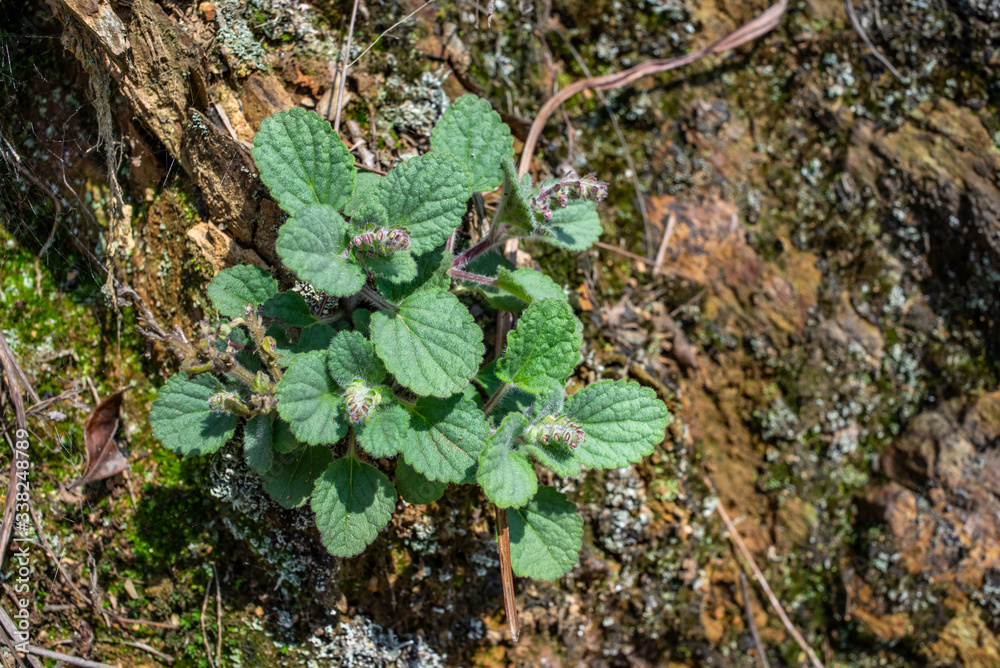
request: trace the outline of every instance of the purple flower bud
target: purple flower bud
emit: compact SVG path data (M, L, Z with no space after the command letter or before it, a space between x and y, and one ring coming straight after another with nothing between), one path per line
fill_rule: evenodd
M349 418L353 423L366 422L371 416L375 408L381 403L382 397L379 391L366 385L361 380L357 380L348 385L344 393L345 405Z
M528 429L525 434L528 440L534 440L546 444L552 443L575 448L586 441L586 436L581 426L565 416L548 416Z

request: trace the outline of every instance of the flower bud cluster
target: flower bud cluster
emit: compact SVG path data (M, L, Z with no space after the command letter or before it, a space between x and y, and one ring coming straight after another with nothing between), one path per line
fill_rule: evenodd
M409 231L401 228L387 228L378 226L369 228L364 232L354 237L351 242L350 247L354 249L357 255L372 257L383 257L397 251L410 249Z
M564 416L550 416L545 417L537 424L529 428L527 435L528 439L547 444L551 443L564 445L575 448L585 442L586 436L581 426Z
M365 422L369 419L376 406L380 404L382 399L381 393L376 389L368 387L362 380L354 380L346 389L344 395L346 407L349 419L354 423Z
M560 180L542 186L538 195L534 200L534 209L548 221L553 215L552 207L553 201L557 202L560 209L566 207L569 199L588 199L599 202L607 197L608 183L597 180L593 173L580 178L575 172L571 171Z

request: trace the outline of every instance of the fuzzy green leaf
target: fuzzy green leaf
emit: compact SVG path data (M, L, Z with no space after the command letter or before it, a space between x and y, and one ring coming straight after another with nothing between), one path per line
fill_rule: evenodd
M360 205L351 219L350 223L354 230L359 231L363 230L369 226L380 227L384 227L388 226L388 214L384 207L377 201L373 199L372 198Z
M473 402L458 394L446 399L428 397L420 398L410 409L410 430L401 448L407 463L430 479L444 482L471 483L475 481L475 474L479 456L485 446L490 431L482 412Z
M407 296L420 290L435 288L447 291L450 286L450 279L447 273L453 262L453 256L441 247L415 258L417 271L414 278L405 282L397 284L376 275L375 283L379 293L392 303L398 303Z
M355 183L352 199L342 210L345 215L350 216L354 216L361 208L365 203L375 198L379 182L381 178L377 173L362 171L357 173Z
M283 292L274 295L264 302L263 311L264 316L278 320L287 325L294 327L306 327L316 322L316 317L312 315L311 311L302 296L294 292Z
M330 450L325 446L311 446L287 453L277 454L270 470L261 475L264 490L276 501L285 508L292 508L300 506L308 500L314 489L314 483L327 468L333 460Z
M315 289L325 292L332 296L348 296L357 293L364 283L366 275L357 262L340 254L349 246L348 224L334 208L324 205L312 205L303 208L280 228L276 245L276 251L286 266L295 272L299 278L312 284Z
M564 384L580 360L579 350L582 345L582 326L574 315L568 303L558 299L542 299L532 303L521 316L516 329L508 333L505 355L497 362L496 375L503 381L514 384L526 392L540 394L554 385Z
M666 407L653 390L625 380L617 381L606 380L586 387L567 399L564 412L566 416L581 426L587 438L575 451L585 466L592 468L618 468L627 466L652 453L654 448L663 441L666 429L672 419Z
M356 331L360 333L367 338L370 338L371 311L363 308L356 308L352 314L352 323Z
M547 230L551 235L547 234L539 238L554 245L573 251L581 251L586 250L599 240L603 230L597 211L596 203L588 200L574 200L567 203L566 207L554 209L552 218L544 224L543 229Z
M496 433L489 437L486 445L479 458L477 480L489 499L499 507L505 508L525 505L535 494L538 488L537 476L533 465L524 455L516 451L515 442L527 425L527 421L522 414L512 413L505 417Z
M169 450L186 457L214 453L234 435L237 419L235 415L211 410L208 403L210 396L225 389L220 382L208 374L203 374L187 380L183 374L177 374L169 379L160 389L151 407L149 418L154 436Z
M495 217L495 224L503 224L512 226L519 229L524 233L531 232L535 227L535 217L532 211L530 178L526 175L519 181L517 175L517 170L511 157L506 157L500 162L503 175L503 193Z
M462 96L448 107L434 129L431 139L432 149L436 152L453 154L464 162L472 176L472 192L485 192L494 190L503 181L500 165L503 158L513 158L513 137L497 112L493 110L489 102L470 94Z
M401 497L408 503L422 505L431 503L441 498L447 486L445 483L430 480L415 470L404 461L399 461L396 470L396 483Z
M500 310L520 313L533 301L546 298L555 298L569 301L561 289L550 277L527 267L514 271L514 265L496 253L484 253L465 266L467 272L497 279L497 286L485 285L469 281L463 281L464 286L477 289L482 293L491 306Z
M432 250L443 243L460 223L470 196L470 175L459 159L449 154L428 153L398 166L379 182L378 199L387 211L390 225L402 227L409 231L411 248L416 256Z
M396 492L388 478L374 467L349 456L331 464L316 482L311 504L323 544L333 556L350 557L359 554L377 538L378 534L390 521L395 506Z
M342 397L339 388L328 372L325 351L315 351L298 356L286 371L281 381L277 384L278 412L290 425L295 436L307 444L336 443L347 433L347 424L341 413Z
M363 380L369 387L381 384L385 379L385 369L382 363L376 356L371 342L358 332L341 332L334 337L329 346L327 356L328 368L331 376L341 387L345 387L355 380Z
M363 258L364 265L372 274L389 283L400 284L412 281L416 278L418 269L416 261L411 253L406 251L397 251L385 257L379 257Z
M541 487L535 497L523 508L511 509L508 513L512 570L519 576L542 580L553 581L570 571L577 562L582 545L583 521L574 504L552 487Z
M496 308L507 311L520 312L534 301L542 299L559 299L568 302L568 298L558 284L548 276L530 268L524 268L512 271L502 267L498 270L497 287L503 291L493 297L487 296L488 301Z
M289 453L304 447L304 444L296 438L292 432L290 425L283 419L277 418L273 428L273 443L275 451L279 453Z
M324 204L339 210L349 201L355 188L355 174L354 159L327 121L314 112L297 107L274 114L261 122L260 130L254 137L254 147L251 152L262 178L281 207L293 216L309 204Z
M469 312L454 295L440 290L430 289L416 292L403 300L395 312L380 311L372 315L371 325L372 337L378 355L400 383L419 395L446 397L461 391L478 370L484 351L482 332Z
M319 350L325 350L329 345L335 333L334 329L330 326L317 323L303 328L296 343L290 343L285 335L278 336L278 330L269 327L268 333L276 339L277 344L276 348L279 354L278 362L281 367L286 368L299 356L306 353Z
M212 280L207 289L208 295L221 315L230 318L245 316L245 308L248 304L256 306L262 304L278 292L278 282L269 272L252 265L237 265L219 271Z
M535 402L535 396L522 391L516 387L511 387L498 402L490 414L495 422L501 419L511 412L523 412ZM497 360L493 360L481 369L476 378L483 386L488 396L492 396L499 388L503 382L496 375L496 366ZM476 399L477 405L484 403Z
M563 477L570 477L578 475L581 470L582 463L574 449L566 445L558 443L527 442L521 447L537 461L550 469L557 475Z
M272 429L271 416L262 414L255 416L248 421L244 428L244 453L245 459L250 469L259 474L263 474L270 469L273 460Z
M381 458L396 456L402 448L404 442L409 436L409 414L401 405L391 399L376 409L368 420L355 425L358 443L372 456Z

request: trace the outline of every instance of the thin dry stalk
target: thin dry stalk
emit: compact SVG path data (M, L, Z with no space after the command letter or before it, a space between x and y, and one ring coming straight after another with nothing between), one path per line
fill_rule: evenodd
M70 665L79 666L82 668L118 668L109 664L85 659L62 653L49 650L34 646L28 646L28 652L41 657L56 660Z
M594 246L606 250L610 251L644 264L649 264L649 260L645 257L621 248L617 246L599 241L594 243Z
M672 212L668 219L667 225L654 262L653 271L654 276L660 275L668 246L676 225L676 215Z
M222 664L222 647L223 643L222 620L222 610L220 584L216 566L213 562L212 567L215 581L216 593L217 632L217 636L216 659L217 665L221 668Z
M9 629L7 623L0 623L0 638L7 647L15 663L18 668L24 668L26 659L30 664L31 668L44 668L37 660L30 656L22 658L15 646L15 640L9 635L16 631L12 624Z
M201 611L200 620L204 647L206 652L206 656L211 668L218 668L214 661L211 648L208 641L207 626L205 620L211 588L212 580L215 576L214 565L213 563L212 579L207 583Z
M856 14L851 0L844 0L844 8L855 31L862 39L866 46L879 62L889 70L898 80L902 81L903 77L900 73L885 56L881 53L870 39Z
M0 365L3 369L7 396L14 408L16 426L17 430L27 430L26 413L23 401L22 391L28 391L29 386L2 332L0 332ZM0 565L2 565L8 543L13 532L17 479L17 469L15 465L17 450L12 448L9 477L2 523L0 527ZM39 402L36 394L35 401Z
M780 602L770 587L764 575L757 565L752 555L737 531L720 498L716 510L726 525L730 537L749 566L755 578L767 597L786 629L807 656L813 668L824 668L823 664L819 659L815 652L808 644L789 618ZM706 484L714 495L718 497L717 491L711 480L705 477Z
M560 105L578 93L587 89L608 90L627 85L640 78L650 75L677 69L692 63L707 55L731 50L773 30L779 23L787 8L787 0L781 0L760 15L728 35L704 48L681 57L664 60L650 60L624 71L603 76L584 79L568 86L552 97L542 106L531 127L522 152L519 170L521 176L528 171L538 140L546 122Z
M380 34L354 61L349 64L349 67L353 67L358 62L385 36L397 27L409 20L409 19L435 1L436 0L429 0L405 17L391 26Z
M342 69L340 77L336 102L336 109L334 125L333 126L334 132L339 134L339 125L341 117L341 109L346 81L346 77L349 65L348 61L352 40L359 0L354 0L347 38Z
M752 636L760 665L764 668L770 668L762 642L754 619L749 597L747 582L746 573L740 572L740 582L741 590L748 626Z
M504 604L508 630L513 642L517 642L519 638L520 628L514 589L514 581L511 564L510 541L507 509L494 506L497 519L498 544Z
M138 641L116 639L113 641L107 641L101 640L95 641L106 644L120 644L136 648L146 652L158 658L162 661L168 664L172 664L175 660L173 656L162 652L145 643Z
M42 412L54 404L75 397L80 391L74 388L65 391L56 396L43 400L33 405L26 410L26 416L29 417Z
M631 148L627 141L616 116L612 110L603 92L599 89L595 91L599 100L610 118L613 128L622 147L630 173L639 208L643 219L648 249L652 247L653 232L649 217L647 205L638 178L638 171L632 155ZM557 32L573 56L581 70L587 78L592 78L591 72L579 52L573 45L563 30L559 29ZM568 116L563 109L564 117L569 125Z

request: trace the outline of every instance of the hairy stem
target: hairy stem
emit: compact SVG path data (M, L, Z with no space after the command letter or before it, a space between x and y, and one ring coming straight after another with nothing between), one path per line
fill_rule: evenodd
M483 412L488 415L496 406L510 388L512 386L504 381L498 388L483 407Z
M397 307L388 301L378 293L375 289L368 285L364 285L359 293L361 297L368 301L377 308L395 313L397 309Z
M497 279L494 278L468 272L453 267L448 270L448 275L453 278L483 285L497 287Z
M488 252L505 240L504 234L496 235L491 233L479 242L467 249L453 260L452 268L458 270L463 268L474 259Z

